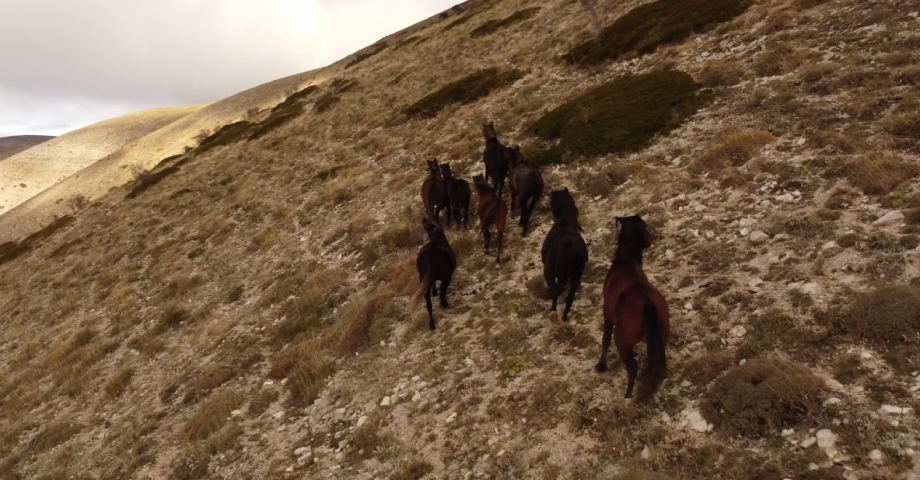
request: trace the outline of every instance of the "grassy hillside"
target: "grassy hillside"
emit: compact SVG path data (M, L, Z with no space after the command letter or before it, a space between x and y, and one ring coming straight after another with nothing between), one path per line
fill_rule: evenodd
M171 158L29 239L0 245L0 454L0 478L308 478L767 479L916 478L920 473L917 412L920 407L920 154L916 124L920 100L919 9L912 1L753 1L742 13L684 37L622 56L581 67L565 57L596 34L591 17L580 2L507 0L463 4L327 68L315 89L292 91L288 101L201 137L199 147ZM466 180L482 170L482 123L492 120L501 140L542 158L546 187L571 189L580 209L591 261L568 324L562 324L530 290L540 282L539 249L552 221L544 198L525 239L510 221L501 265L483 254L478 228L446 232L459 260L447 310L435 309L439 327L430 333L424 310L406 311L407 299L419 284L413 260L424 239L420 193L426 159L437 158ZM671 304L672 334L667 350L671 374L650 405L624 401L625 371L613 353L610 372L596 374L604 276L615 246L614 216L640 213L655 231L644 269ZM643 2L598 2L597 15L610 26ZM609 101L638 79L656 78L655 89L635 88L635 102ZM586 131L613 131L600 148Z
M17 135L0 138L0 160L7 158L20 152L53 138L52 136L36 135Z

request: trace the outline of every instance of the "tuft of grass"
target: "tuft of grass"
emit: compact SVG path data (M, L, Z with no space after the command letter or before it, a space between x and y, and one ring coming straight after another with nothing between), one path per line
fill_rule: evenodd
M495 67L480 70L448 84L422 98L405 109L404 113L408 116L414 118L431 118L437 115L446 106L457 103L464 104L471 103L499 88L512 84L524 76L524 72L516 69L502 71Z
M534 163L562 163L565 152L581 155L592 156L637 150L645 145L657 134L663 134L678 126L701 106L702 96L696 94L700 86L685 72L666 70L639 75L628 75L599 86L559 106L547 113L528 128L530 133L546 140L560 142L551 148L549 158L530 157Z
M782 75L794 71L806 60L804 51L795 49L791 44L781 42L770 45L767 51L760 56L756 61L754 65L754 71L758 76L763 77Z
M736 60L714 60L706 63L701 72L699 78L699 83L708 88L719 87L727 87L735 85L741 82L744 77L745 72L740 63Z
M199 408L197 412L193 415L186 427L185 432L185 438L190 441L194 441L207 439L210 435L219 431L226 425L231 412L239 407L243 401L243 397L234 391L226 390L215 394L213 398Z
M753 360L733 369L714 383L701 402L701 413L715 428L729 436L739 435L751 438L759 438L778 433L782 429L798 426L817 413L820 408L825 387L823 381L802 365L778 360Z
M130 367L125 367L118 371L109 381L106 385L105 388L106 395L110 398L117 398L123 394L129 385L134 374L134 369Z
M502 19L496 19L490 20L484 23L470 32L471 36L476 37L488 35L508 26L527 20L537 14L542 9L539 7L533 7L522 9L507 17Z
M404 459L399 464L396 470L389 478L389 480L419 480L423 478L435 468L427 461L415 459L412 460Z
M719 172L729 167L740 167L757 154L763 146L776 140L775 136L768 131L756 129L746 129L728 135L719 143L711 147L691 163L689 168L693 173L712 172Z
M335 364L329 361L319 352L314 352L299 360L289 373L287 387L290 394L290 401L294 406L305 407L312 404L325 386L325 380L335 372Z
M327 92L315 100L314 105L314 112L318 114L327 111L337 104L341 100L339 96L331 92Z
M384 50L389 46L387 42L380 42L372 45L356 53L352 59L345 64L345 70L371 57L378 54Z
M732 367L735 363L735 357L731 352L725 351L718 351L714 352L708 352L702 355L689 360L684 366L683 376L689 381L697 385L706 385L712 381L722 373Z
M635 8L616 20L613 24L603 29L598 36L574 48L564 56L571 63L582 65L596 65L608 60L615 60L632 55L644 55L652 52L660 46L680 42L694 33L702 33L741 14L752 4L752 0L657 0Z
M82 430L82 426L66 422L57 422L50 424L32 438L28 443L28 451L34 454L41 453L65 442L77 434Z
M894 115L886 120L885 125L886 130L896 139L895 143L897 147L916 152L920 152L920 113L915 111L911 112L906 112Z
M855 158L834 162L827 169L826 176L833 177L845 177L855 187L859 189L866 195L884 195L890 193L902 183L920 176L920 166L915 162L909 161L894 153L882 152L874 152L867 155L862 155Z
M386 337L386 327L407 316L407 312L394 303L395 292L385 289L378 292L366 294L363 298L353 301L341 309L337 316L336 323L328 335L333 338L338 352L343 355L351 354L372 345L376 344Z

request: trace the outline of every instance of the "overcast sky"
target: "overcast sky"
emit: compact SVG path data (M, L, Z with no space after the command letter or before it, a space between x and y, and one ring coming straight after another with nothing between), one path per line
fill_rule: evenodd
M27 134L57 135L118 115L151 107L211 102L277 78L325 66L357 50L463 1L459 0L0 0L0 136Z

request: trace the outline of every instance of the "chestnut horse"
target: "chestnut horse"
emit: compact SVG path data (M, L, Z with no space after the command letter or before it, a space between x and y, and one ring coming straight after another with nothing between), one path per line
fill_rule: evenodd
M424 181L420 192L423 202L427 218L440 222L440 213L441 209L447 206L447 193L446 186L436 159L436 158L427 161L428 175Z
M500 196L497 195L495 189L486 182L485 178L481 174L474 176L474 185L479 195L479 199L477 209L485 245L485 252L488 256L491 236L490 229L494 223L497 231L497 262L501 264L501 252L503 236L508 212L507 206Z
M544 279L548 288L548 297L552 299L551 311L555 313L558 299L568 283L568 293L565 300L566 303L562 319L566 322L588 260L588 251L584 240L579 233L581 229L577 218L578 212L573 199L567 189L551 192L551 208L554 213L554 223L544 241L541 252Z
M500 143L498 139L492 122L483 125L482 131L485 141L485 149L483 153L483 159L485 166L485 177L491 180L492 186L496 189L498 197L501 197L510 162L510 153L508 147Z
M509 149L509 154L511 169L509 184L511 195L511 208L513 212L520 207L520 225L523 229L522 236L526 236L528 231L530 218L543 193L544 183L541 173L537 168L526 164L518 146Z
M468 228L469 209L471 197L471 192L469 184L467 181L453 176L449 163L440 164L441 173L446 185L447 199L447 226L450 227L452 217L459 228L461 216L463 220L463 229Z
M617 351L627 370L628 378L625 398L631 398L638 368L633 348L644 336L647 346L646 365L641 374L636 401L643 402L649 399L659 388L667 373L665 349L669 336L669 310L666 300L648 280L642 269L642 251L650 246L651 242L646 223L637 215L627 217L617 217L616 221L620 227L615 253L603 287L604 302L603 306L604 324L600 359L596 367L599 372L607 370L607 356L612 332Z
M448 308L446 294L456 266L456 256L448 242L440 223L424 218L423 225L430 240L422 247L417 256L416 265L420 280L420 286L408 303L410 311L416 309L423 294L426 302L426 307L429 317L429 328L434 331L436 324L433 315L431 297L433 292L439 294L441 308ZM440 282L440 289L435 289L435 282Z

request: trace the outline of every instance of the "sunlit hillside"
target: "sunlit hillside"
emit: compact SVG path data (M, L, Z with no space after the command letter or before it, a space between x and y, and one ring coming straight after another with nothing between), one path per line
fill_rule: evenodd
M920 128L920 6L916 1L796 0L689 0L610 2L496 0L465 3L380 41L321 70L288 79L272 93L238 97L223 115L185 123L112 166L126 176L81 201L63 205L81 183L71 178L60 206L0 246L0 478L161 479L351 478L368 479L917 479L920 475ZM547 190L533 215L531 232L523 238L515 215L508 221L501 264L484 254L478 218L468 230L449 228L446 235L458 259L445 310L434 304L438 328L430 332L424 307L408 310L408 301L419 285L415 256L426 240L420 191L429 159L450 163L455 176L468 180L483 171L483 123L491 121L502 143L520 146L526 159L540 168ZM671 335L667 344L668 378L648 404L625 400L626 372L614 349L606 373L595 372L600 348L604 278L617 243L614 217L639 213L654 233L642 267L671 305ZM589 253L588 267L567 324L534 294L542 285L541 246L552 224L548 193L566 187L574 194Z

